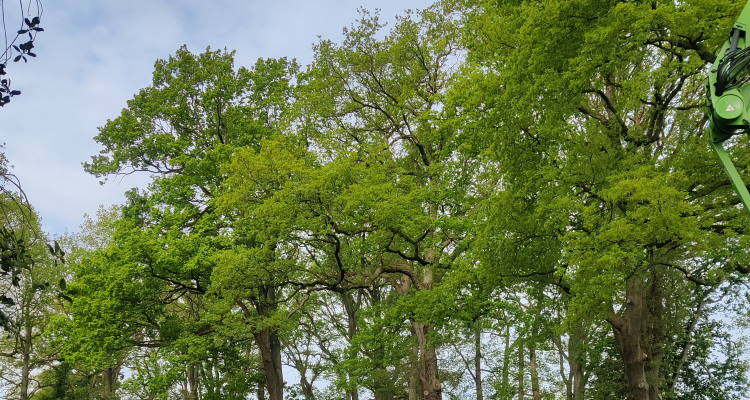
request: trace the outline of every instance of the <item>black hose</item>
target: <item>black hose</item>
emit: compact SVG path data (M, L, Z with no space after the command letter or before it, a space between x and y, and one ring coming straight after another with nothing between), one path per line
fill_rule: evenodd
M715 87L717 96L722 95L725 91L741 85L748 81L750 69L750 47L738 50L736 46L739 38L738 31L734 29L732 37L732 48L728 50L724 57L719 63Z

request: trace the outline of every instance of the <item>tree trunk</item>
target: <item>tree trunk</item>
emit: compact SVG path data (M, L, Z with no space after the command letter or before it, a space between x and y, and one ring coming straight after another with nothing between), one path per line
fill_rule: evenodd
M476 396L476 400L484 400L483 392L481 362L482 357L481 346L481 325L477 321L474 331L474 345L475 349L474 360L474 376Z
M409 378L409 400L442 400L442 384L439 379L438 361L436 348L428 342L432 326L428 323L412 320L411 325L412 332L416 340L413 354L412 367L412 373ZM433 277L431 269L425 267L421 272L421 278L416 284L417 290L431 290L433 283ZM400 282L394 287L401 296L407 294L412 282L411 277L404 274L400 278ZM434 251L430 251L426 257L431 261L434 257Z
M620 355L622 357L627 387L631 400L659 400L657 388L651 388L647 374L649 355L645 351L648 346L643 339L647 341L651 338L644 338L650 331L648 327L649 311L645 303L646 297L646 283L640 277L631 277L627 283L626 290L626 302L623 308L622 315L614 315L609 318Z
M349 292L341 292L340 295L347 317L347 338L350 343L358 331L357 320L357 313L359 306L355 301L351 293ZM347 390L347 395L350 400L359 400L359 395L357 386ZM347 374L350 385L355 381L354 377L349 371Z
M648 295L646 326L644 332L644 350L648 357L645 367L646 378L649 385L649 400L656 400L661 399L661 395L660 390L663 384L662 367L664 352L664 343L666 339L664 331L664 305L663 301L661 277L659 270L654 268Z
M519 338L518 343L518 361L517 382L518 400L523 400L525 397L525 389L524 385L525 369L525 362L524 345L523 343Z
M573 392L572 394L573 400L584 400L585 392L585 388L586 380L584 374L584 367L582 362L576 361L571 364L572 368L573 388Z
M257 391L257 399L260 400L266 400L265 394L266 396L265 384L261 383L259 383ZM262 361L261 363L261 370L262 368Z
M672 393L676 384L678 381L683 369L687 362L693 345L693 337L697 324L703 316L707 302L710 298L708 294L712 291L707 291L702 293L696 309L692 314L684 330L684 338L678 348L681 348L678 360L672 367L671 375L665 385L665 392Z
M281 357L281 343L276 330L271 327L267 327L253 332L254 339L259 349L261 357L260 363L264 374L264 380L263 385L268 394L268 400L283 400L283 383L284 385ZM259 316L265 318L271 317L276 308L276 288L267 286L261 287L262 295L251 299L258 317ZM240 307L247 318L252 318L254 315L242 300L236 302ZM263 391L263 387L259 387L259 400Z
M442 400L442 384L439 379L438 361L436 348L429 341L429 337L431 330L431 326L427 323L415 321L412 324L417 339L419 375L421 389L422 399L427 400ZM433 286L433 275L432 271L429 267L422 270L421 279L418 286L418 290L430 290ZM434 249L431 249L426 252L426 259L433 263L436 260L438 252Z
M583 327L578 324L571 329L568 345L569 365L572 384L572 400L584 400L585 392L586 378L584 370L585 365L584 354L584 332Z
M541 394L539 382L538 369L538 365L536 352L536 348L534 344L529 346L530 358L530 374L531 380L532 400L541 400Z
M30 362L30 358L28 354L23 354L22 366L21 377L21 381L19 387L20 400L27 400L29 399L28 395L29 387Z
M409 377L408 384L408 400L420 400L420 393L421 391L419 377L419 351L418 346L413 346L410 363ZM416 335L414 331L412 332Z
M419 382L424 400L442 400L442 385L438 377L438 363L436 349L429 342L430 325L422 322L413 322L413 327L417 337L418 359Z
M283 374L281 360L281 346L277 333L268 328L259 331L254 334L255 340L260 350L261 356L261 362L265 378L264 386L268 393L268 400L283 400Z
M192 364L187 367L186 376L187 374L188 391L187 400L200 400L199 387L199 382L198 369L196 364Z
M19 387L20 395L20 400L29 400L29 385L31 369L31 365L30 358L33 346L32 339L32 329L33 329L27 305L24 305L23 311L24 327L23 335L21 339L22 349L22 362L21 379Z
M314 389L314 388L313 384L308 381L307 378L304 373L301 376L300 380L300 384L302 391L305 400L315 400Z
M511 398L510 381L510 358L511 354L510 337L510 326L506 326L504 337L504 341L503 362L501 378L501 396L507 396L507 398Z
M561 380L564 384L565 388L565 400L573 400L572 377L569 358L570 358L570 353L568 350L567 356L564 350L562 340L557 338L553 338L553 342L557 348L558 354L558 364L559 372ZM565 367L566 359L569 367L567 371ZM570 345L568 340L568 342L568 348Z
M119 375L120 367L110 367L105 369L102 373L103 382L104 386L104 399L114 399L117 397L115 395L117 390Z

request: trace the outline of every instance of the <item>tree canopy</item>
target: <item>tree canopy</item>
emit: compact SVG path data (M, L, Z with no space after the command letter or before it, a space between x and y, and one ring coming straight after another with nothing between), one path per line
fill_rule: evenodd
M406 12L389 26L374 12L363 11L338 42L319 39L309 66L290 58L260 59L245 68L228 49L193 52L184 46L155 63L151 84L137 92L94 138L101 148L83 167L103 182L123 174L146 174L150 184L127 191L125 203L86 219L80 232L62 239L66 264L60 266L61 247L45 252L44 241L31 243L9 214L0 233L2 254L0 323L9 337L0 341L0 361L6 363L8 392L23 399L345 399L350 400L541 399L737 399L750 394L747 345L750 220L709 149L705 138L704 76L742 4L727 0L652 2L443 0L423 10ZM739 136L730 149L745 175L750 165L748 138Z

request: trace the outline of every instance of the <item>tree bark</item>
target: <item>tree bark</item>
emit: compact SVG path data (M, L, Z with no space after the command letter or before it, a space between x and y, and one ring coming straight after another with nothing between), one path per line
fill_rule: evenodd
M347 338L350 343L356 334L358 329L357 322L357 317L358 305L350 292L341 292L340 295L347 317ZM359 400L359 394L357 386L347 390L347 395L350 400ZM349 371L347 374L350 384L355 381L354 377Z
M661 395L660 390L663 384L662 367L664 352L665 333L664 322L664 305L662 289L661 275L660 271L654 268L652 274L648 296L646 326L644 332L644 350L648 357L645 367L646 378L649 385L649 400L656 400L661 399Z
M571 329L568 345L569 365L572 384L572 400L584 400L586 380L585 372L584 347L584 332L583 327L578 324Z
M314 388L313 384L308 381L306 375L302 374L301 373L300 384L305 400L315 400L316 398L314 392Z
M553 338L552 340L556 347L558 352L558 364L559 372L561 379L565 386L565 400L573 400L572 377L569 358L570 358L570 351L566 354L563 347L563 343L561 339ZM565 364L567 360L567 362L569 367L566 371ZM568 340L568 342L568 348L570 345Z
M267 392L269 400L283 400L283 374L281 360L281 346L277 333L268 328L259 331L254 334L255 340L260 350L261 356L261 362L265 377L264 385Z
M30 312L28 312L28 305L24 303L23 312L23 335L21 339L22 351L22 362L21 379L19 387L20 400L29 400L29 387L31 368L30 358L33 346L32 339L33 339L32 334L33 327L32 326Z
M481 361L482 357L481 344L481 325L477 321L474 331L474 345L475 349L474 360L474 378L475 384L476 400L484 400L483 391Z
M430 324L425 322L413 321L412 326L417 341L419 378L421 399L426 400L442 400L442 384L439 379L438 361L436 348L429 341L429 336L432 328ZM418 284L418 290L428 290L432 289L433 283L433 274L431 268L426 268L421 271L421 278ZM433 261L436 257L437 252L433 249L427 252L426 259Z
M412 320L411 325L412 332L415 338L415 344L412 363L412 372L409 379L409 400L442 400L442 384L439 379L437 352L435 348L429 341L431 327L429 323ZM418 290L428 290L432 288L433 280L432 272L428 267L422 271L421 278L416 285ZM402 295L406 294L411 286L411 277L403 274L395 289Z
M645 303L647 290L645 281L639 277L631 277L628 281L626 287L626 302L623 308L622 315L612 315L608 320L612 326L619 353L622 357L627 387L631 400L659 400L657 388L651 388L647 374L649 355L645 351L648 347L644 340L649 331L647 327L649 314L648 308Z
M276 330L271 327L266 327L252 333L259 349L261 357L260 363L264 374L264 380L263 385L268 394L268 400L283 400L283 383L284 385L281 355L281 343ZM272 287L266 286L261 288L262 295L251 299L258 316L265 318L270 317L276 309L276 289ZM253 314L243 301L236 301L247 318L252 318ZM261 386L259 389L259 400L260 395L263 391Z
M501 392L502 396L507 396L508 398L512 396L512 393L510 387L510 358L511 354L510 337L510 326L506 326L504 337L503 363L501 377Z
M419 351L418 346L413 346L410 363L409 377L408 384L408 400L420 400L420 392L421 392L419 376ZM415 335L417 334L413 332Z
M692 314L684 330L684 338L681 344L680 356L677 361L673 366L668 380L666 383L665 392L670 393L674 390L674 387L679 379L683 369L687 362L693 345L693 337L698 323L703 316L707 302L710 298L709 295L710 291L706 291L700 296L700 300L696 309Z
M429 335L431 331L431 325L416 321L412 323L414 331L416 335L418 352L418 357L419 381L421 388L422 399L427 400L442 400L442 385L438 377L438 364L437 353L435 347L429 343Z
M115 393L116 394L118 383L120 366L117 367L110 367L105 369L102 373L103 380L104 386L104 393L105 399L116 399Z
M266 400L266 396L265 384L261 383L258 385L257 394L257 399L260 400ZM262 368L262 361L261 363L261 370Z
M538 370L538 366L535 343L529 346L530 358L530 376L531 380L532 400L541 400L541 394L539 380Z
M518 363L517 380L517 384L518 400L523 400L525 397L525 388L524 384L525 370L525 359L524 344L519 338L518 343Z
M187 400L200 400L199 382L199 378L198 369L196 364L192 364L187 367L186 375L188 386Z

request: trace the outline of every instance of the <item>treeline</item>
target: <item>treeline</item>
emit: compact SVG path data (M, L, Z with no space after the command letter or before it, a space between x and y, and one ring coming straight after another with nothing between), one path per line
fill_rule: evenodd
M388 27L367 11L345 31L341 44L322 39L314 47L314 61L304 68L291 59L260 59L250 67L236 67L233 52L208 50L197 55L184 48L155 64L152 85L139 91L94 137L102 149L83 168L104 180L127 174L149 174L150 185L127 192L125 203L87 220L80 233L60 240L67 251L63 268L56 247L34 237L13 211L5 213L6 226L29 244L2 248L3 268L28 255L21 273L2 275L4 327L0 347L7 399L345 399L350 400L541 399L739 399L748 395L747 333L750 220L705 142L704 74L743 3L725 0L622 2L587 0L506 1L454 0L404 15ZM750 149L744 136L731 149L743 171L750 167Z

